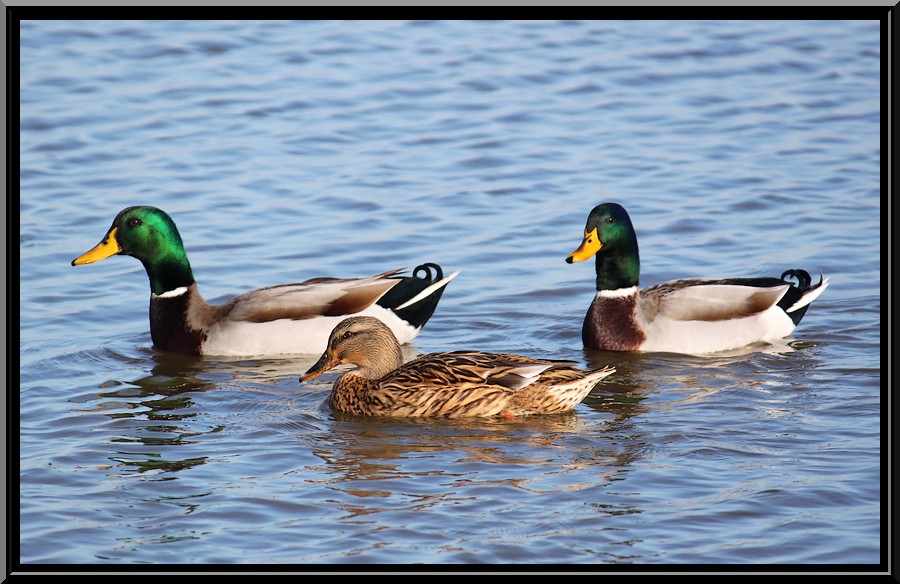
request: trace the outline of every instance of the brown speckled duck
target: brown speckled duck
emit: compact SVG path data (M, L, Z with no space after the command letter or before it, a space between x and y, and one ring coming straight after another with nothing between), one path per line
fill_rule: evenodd
M318 278L298 283L275 285L245 292L220 306L209 305L200 295L179 232L170 216L158 208L147 206L133 206L120 211L103 239L92 249L72 261L72 266L93 263L114 255L129 255L141 261L148 275L151 289L150 310L150 330L153 343L159 349L182 354L240 356L301 353L318 355L325 346L330 332L339 321L350 314L365 314L383 319L404 344L415 337L433 313L446 286L459 272L444 277L439 266L429 263L417 267L411 276L400 275L401 269L390 270L374 276L361 278Z
M390 329L375 318L355 315L340 322L330 335L327 348L318 361L299 379L303 383L340 364L355 364L357 368L340 375L333 384L328 404L336 411L353 414L404 417L518 416L564 412L572 409L586 397L599 381L614 372L613 368L588 371L577 369L569 362L537 359L511 354L499 354L476 351L456 351L425 354L404 364L399 344Z
M755 343L770 341L788 336L803 317L809 306L827 287L828 279L821 276L818 284L812 285L810 275L803 269L786 270L779 279L774 277L705 279L701 278L680 279L657 284L638 291L640 266L637 238L629 215L620 204L606 203L595 207L588 217L581 246L566 258L567 263L580 262L596 255L596 294L583 322L582 336L585 347L615 351L651 351L700 354L738 348ZM795 286L784 279L791 275L799 281Z

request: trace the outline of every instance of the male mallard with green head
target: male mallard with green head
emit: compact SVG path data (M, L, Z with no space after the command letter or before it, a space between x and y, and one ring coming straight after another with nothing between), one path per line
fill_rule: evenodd
M160 209L149 206L133 206L120 211L100 243L73 261L72 266L93 263L114 255L130 255L141 261L148 275L151 289L150 310L150 330L153 343L157 348L171 352L198 355L256 355L302 353L319 353L325 346L330 332L339 321L351 314L367 314L384 320L404 344L415 337L433 313L446 286L459 272L444 277L439 266L429 263L417 267L411 276L400 276L400 268L369 277L352 279L318 278L298 283L270 286L246 292L219 306L209 305L199 293L181 237L172 218Z
M338 365L353 364L358 367L340 375L333 384L328 404L336 411L362 415L408 417L516 416L565 412L572 409L586 397L599 381L614 372L613 368L588 371L578 369L570 362L538 359L512 354L501 354L478 351L456 351L425 354L404 364L398 341L388 327L374 317L354 316L341 321L331 333L326 350L315 364L300 378L301 382L309 380Z
M640 266L637 238L629 215L620 204L606 203L595 207L588 217L581 246L566 258L567 263L580 262L596 256L596 294L583 323L582 336L585 347L615 351L651 351L700 354L743 347L752 343L770 341L788 336L803 317L809 306L827 287L828 279L821 276L818 284L812 285L810 275L802 269L786 270L781 277L703 279L699 278L681 279L661 283L638 290ZM796 286L785 279L788 275L798 279Z

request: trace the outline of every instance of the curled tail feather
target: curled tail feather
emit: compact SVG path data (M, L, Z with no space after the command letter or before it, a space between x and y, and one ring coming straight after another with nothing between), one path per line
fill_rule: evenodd
M827 287L830 280L820 273L820 279L817 284L811 285L812 280L810 275L807 271L800 269L788 269L781 276L782 280L789 283L785 276L792 276L797 279L797 284L793 284L778 304L797 326L805 314L809 306Z

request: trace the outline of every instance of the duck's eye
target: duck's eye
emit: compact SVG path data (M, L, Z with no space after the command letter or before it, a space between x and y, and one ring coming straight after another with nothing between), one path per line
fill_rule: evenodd
M131 227L136 227L141 225L142 223L140 219L135 217L129 219L127 223Z
M350 330L346 331L341 335L341 339L347 339L353 336L353 331L348 331Z
M611 216L607 218L607 222L610 224L614 223L615 221L614 217Z

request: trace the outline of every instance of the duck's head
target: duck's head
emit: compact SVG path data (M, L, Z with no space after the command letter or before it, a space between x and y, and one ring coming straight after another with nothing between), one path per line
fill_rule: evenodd
M565 259L567 263L584 261L598 253L612 254L618 251L624 251L637 250L637 239L629 215L622 206L616 203L605 203L592 208L586 223L582 244Z
M193 283L193 278L182 240L174 222L169 215L160 209L149 206L135 206L126 208L119 212L103 239L93 248L72 261L72 266L94 263L115 255L128 255L139 259L145 267L150 278L153 292L158 294Z
M630 217L624 208L616 203L604 203L593 208L589 214L584 231L584 235L581 245L566 258L566 263L571 263L584 261L597 255L598 290L600 289L601 271L607 283L604 288L636 285L639 273L639 256L637 238Z
M355 364L358 368L355 373L367 378L376 379L397 368L402 364L402 353L398 342L392 331L379 319L367 316L357 316L344 319L331 332L326 349L316 363L300 378L301 383L313 378L341 364Z

